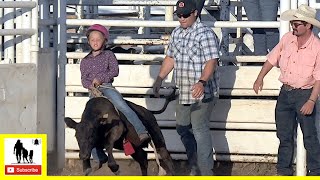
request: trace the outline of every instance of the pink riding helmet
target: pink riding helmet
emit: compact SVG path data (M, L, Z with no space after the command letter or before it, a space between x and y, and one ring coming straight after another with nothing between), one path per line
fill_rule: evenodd
M101 32L104 36L107 41L109 37L109 31L103 26L99 24L95 24L91 26L88 28L86 35L87 35L87 38L92 31L97 31Z

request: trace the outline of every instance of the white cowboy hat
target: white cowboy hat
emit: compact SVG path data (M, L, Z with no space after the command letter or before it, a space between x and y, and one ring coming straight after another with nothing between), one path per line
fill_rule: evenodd
M283 20L288 21L292 21L297 20L304 21L313 25L320 28L320 23L316 18L316 11L315 9L308 6L304 4L301 5L297 8L299 9L289 10L288 10L282 13L280 17Z

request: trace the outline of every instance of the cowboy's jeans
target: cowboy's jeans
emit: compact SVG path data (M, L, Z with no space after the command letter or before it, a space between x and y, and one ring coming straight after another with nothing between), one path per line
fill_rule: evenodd
M245 9L246 13L247 16L250 21L277 21L277 14L278 10L279 0L243 0L243 5ZM277 28L252 28L253 33L254 45L254 49L255 55L266 55L268 52L268 50L271 51L279 41L279 32Z
M102 85L104 86L98 89L103 93L104 96L108 98L113 105L120 111L124 114L127 119L134 127L137 133L138 134L145 133L147 132L145 127L142 123L142 122L137 115L127 104L123 98L123 96L109 83L105 83Z
M315 112L316 107L311 115L302 115L300 111L301 107L307 102L310 96L312 89L306 90L299 89L287 90L281 88L276 107L275 112L275 116L277 132L277 136L280 141L278 152L277 172L281 175L293 175L293 171L292 164L294 152L294 140L297 128L299 122L302 130L303 136L304 146L307 152L307 168L309 175L320 175L320 144L318 139L317 132L315 124Z
M187 153L188 161L191 171L196 172L200 169L201 175L213 175L213 167L214 163L213 158L213 149L210 129L209 124L209 117L214 105L215 101L211 101L206 103L200 102L189 105L185 105L179 104L176 105L176 115L177 131L181 138L181 140L185 147Z

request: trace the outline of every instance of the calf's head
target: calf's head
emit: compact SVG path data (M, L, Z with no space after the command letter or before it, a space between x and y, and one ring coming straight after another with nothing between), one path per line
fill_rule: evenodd
M80 151L79 155L80 159L85 160L89 159L90 158L92 149L95 147L97 139L98 134L97 133L95 122L87 121L82 121L78 123L76 122L72 119L67 117L66 119L65 117L65 122L68 127L71 128L75 129L75 136L77 140L79 147Z

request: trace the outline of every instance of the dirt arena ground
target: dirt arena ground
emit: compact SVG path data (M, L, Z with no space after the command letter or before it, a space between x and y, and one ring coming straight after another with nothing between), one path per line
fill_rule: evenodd
M272 176L276 175L275 164L269 163L242 163L220 162L215 162L214 173L218 176ZM82 169L82 165L81 161L77 160L69 160L66 162L66 166L62 171L58 172L54 170L48 169L48 175L55 176L59 175L64 176L82 176L83 174ZM132 175L133 176L137 175L137 176L141 175L139 165L135 161L131 160L118 160L120 168L120 175L124 176L128 176ZM108 168L107 164L104 164L101 169L96 169L97 165L95 162L92 162L93 167L95 170L89 175L96 176L112 176L114 175ZM189 174L186 161L174 161L176 171L177 175L183 176ZM148 170L149 175L155 176L158 175L158 168L155 161L149 161L149 165Z

